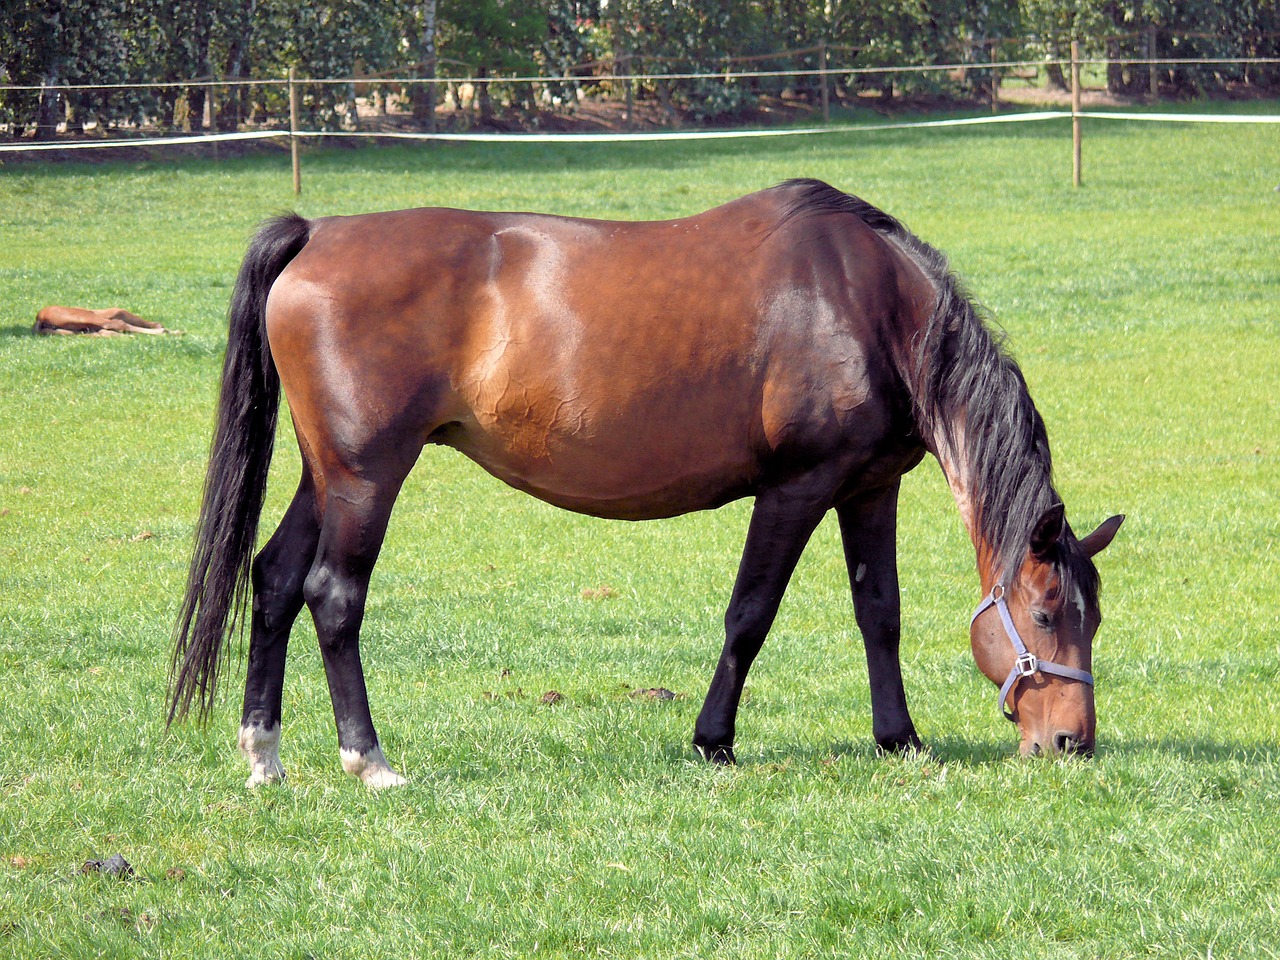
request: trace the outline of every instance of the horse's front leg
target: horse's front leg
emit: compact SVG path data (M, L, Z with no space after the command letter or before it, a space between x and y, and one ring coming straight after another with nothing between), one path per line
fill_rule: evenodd
M922 746L908 711L900 661L900 601L896 554L896 526L899 484L895 483L892 487L870 496L847 501L836 508L852 590L856 619L865 645L870 686L874 740L885 751L915 750Z
M746 676L769 631L790 578L808 540L830 504L829 489L825 484L801 481L758 493L734 589L725 617L726 641L705 701L695 726L694 746L706 760L727 764L736 762L733 747L737 712Z

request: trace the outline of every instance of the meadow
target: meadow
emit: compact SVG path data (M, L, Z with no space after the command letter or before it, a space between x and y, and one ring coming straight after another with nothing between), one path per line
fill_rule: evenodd
M1276 127L1089 123L1083 189L1071 189L1069 129L1060 122L747 142L316 149L305 156L303 197L292 197L287 155L0 165L0 954L11 957L1009 957L1277 957L1280 949L1280 363L1280 134ZM1104 623L1095 644L1100 747L1093 761L1024 760L967 648L967 618L979 598L971 548L936 463L927 459L904 483L899 538L907 696L929 753L883 758L872 743L866 669L832 517L813 538L750 680L739 719L736 769L696 762L688 740L716 658L750 504L658 523L603 522L560 512L508 489L450 450L428 449L403 490L372 586L362 645L376 720L388 756L410 785L374 794L341 772L320 655L305 615L294 630L284 704L284 783L249 792L235 743L243 665L236 643L210 724L164 726L169 640L188 564L225 338L225 303L248 237L261 218L290 206L311 217L427 204L629 218L679 217L796 175L823 178L892 212L944 252L1009 339L1051 433L1058 487L1078 532L1119 511L1129 519L1101 557ZM181 337L33 338L34 312L48 303L122 307L185 333ZM299 463L284 420L263 525L270 532L293 492ZM81 869L118 852L135 868L129 879Z

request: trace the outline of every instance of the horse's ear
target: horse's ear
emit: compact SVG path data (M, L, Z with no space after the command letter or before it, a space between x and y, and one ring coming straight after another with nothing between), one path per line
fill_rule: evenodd
M1053 556L1057 543L1065 529L1065 509L1063 503L1057 503L1046 510L1032 531L1030 542L1030 549L1033 556L1041 560L1048 560Z
M1092 557L1098 553L1110 544L1124 520L1125 515L1116 515L1103 522L1096 530L1079 541L1087 556Z

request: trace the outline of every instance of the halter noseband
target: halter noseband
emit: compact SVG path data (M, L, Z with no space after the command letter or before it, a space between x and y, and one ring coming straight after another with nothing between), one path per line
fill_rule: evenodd
M1076 668L1041 660L1027 650L1013 622L1005 599L1003 586L997 583L979 605L971 618L971 626L982 613L994 605L999 614L1005 630L1012 643L1016 657L1015 663L999 691L997 704L1007 720L1016 721L1016 716L1007 709L1007 699L1019 679L1031 676L1039 672L1076 680L1093 686L1094 680L1090 673Z

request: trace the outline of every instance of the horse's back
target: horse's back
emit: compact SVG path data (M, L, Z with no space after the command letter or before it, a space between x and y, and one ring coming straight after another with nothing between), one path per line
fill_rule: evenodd
M335 447L353 457L393 436L454 446L506 481L559 505L605 516L656 517L711 506L751 491L779 447L837 443L844 419L866 404L878 379L867 367L867 296L884 297L883 254L868 230L852 242L863 247L854 259L866 295L849 298L849 240L796 223L778 229L782 198L770 190L692 217L659 222L612 222L537 215L426 209L315 221L311 239L273 288L267 319L272 349L300 429L316 432L313 446Z

